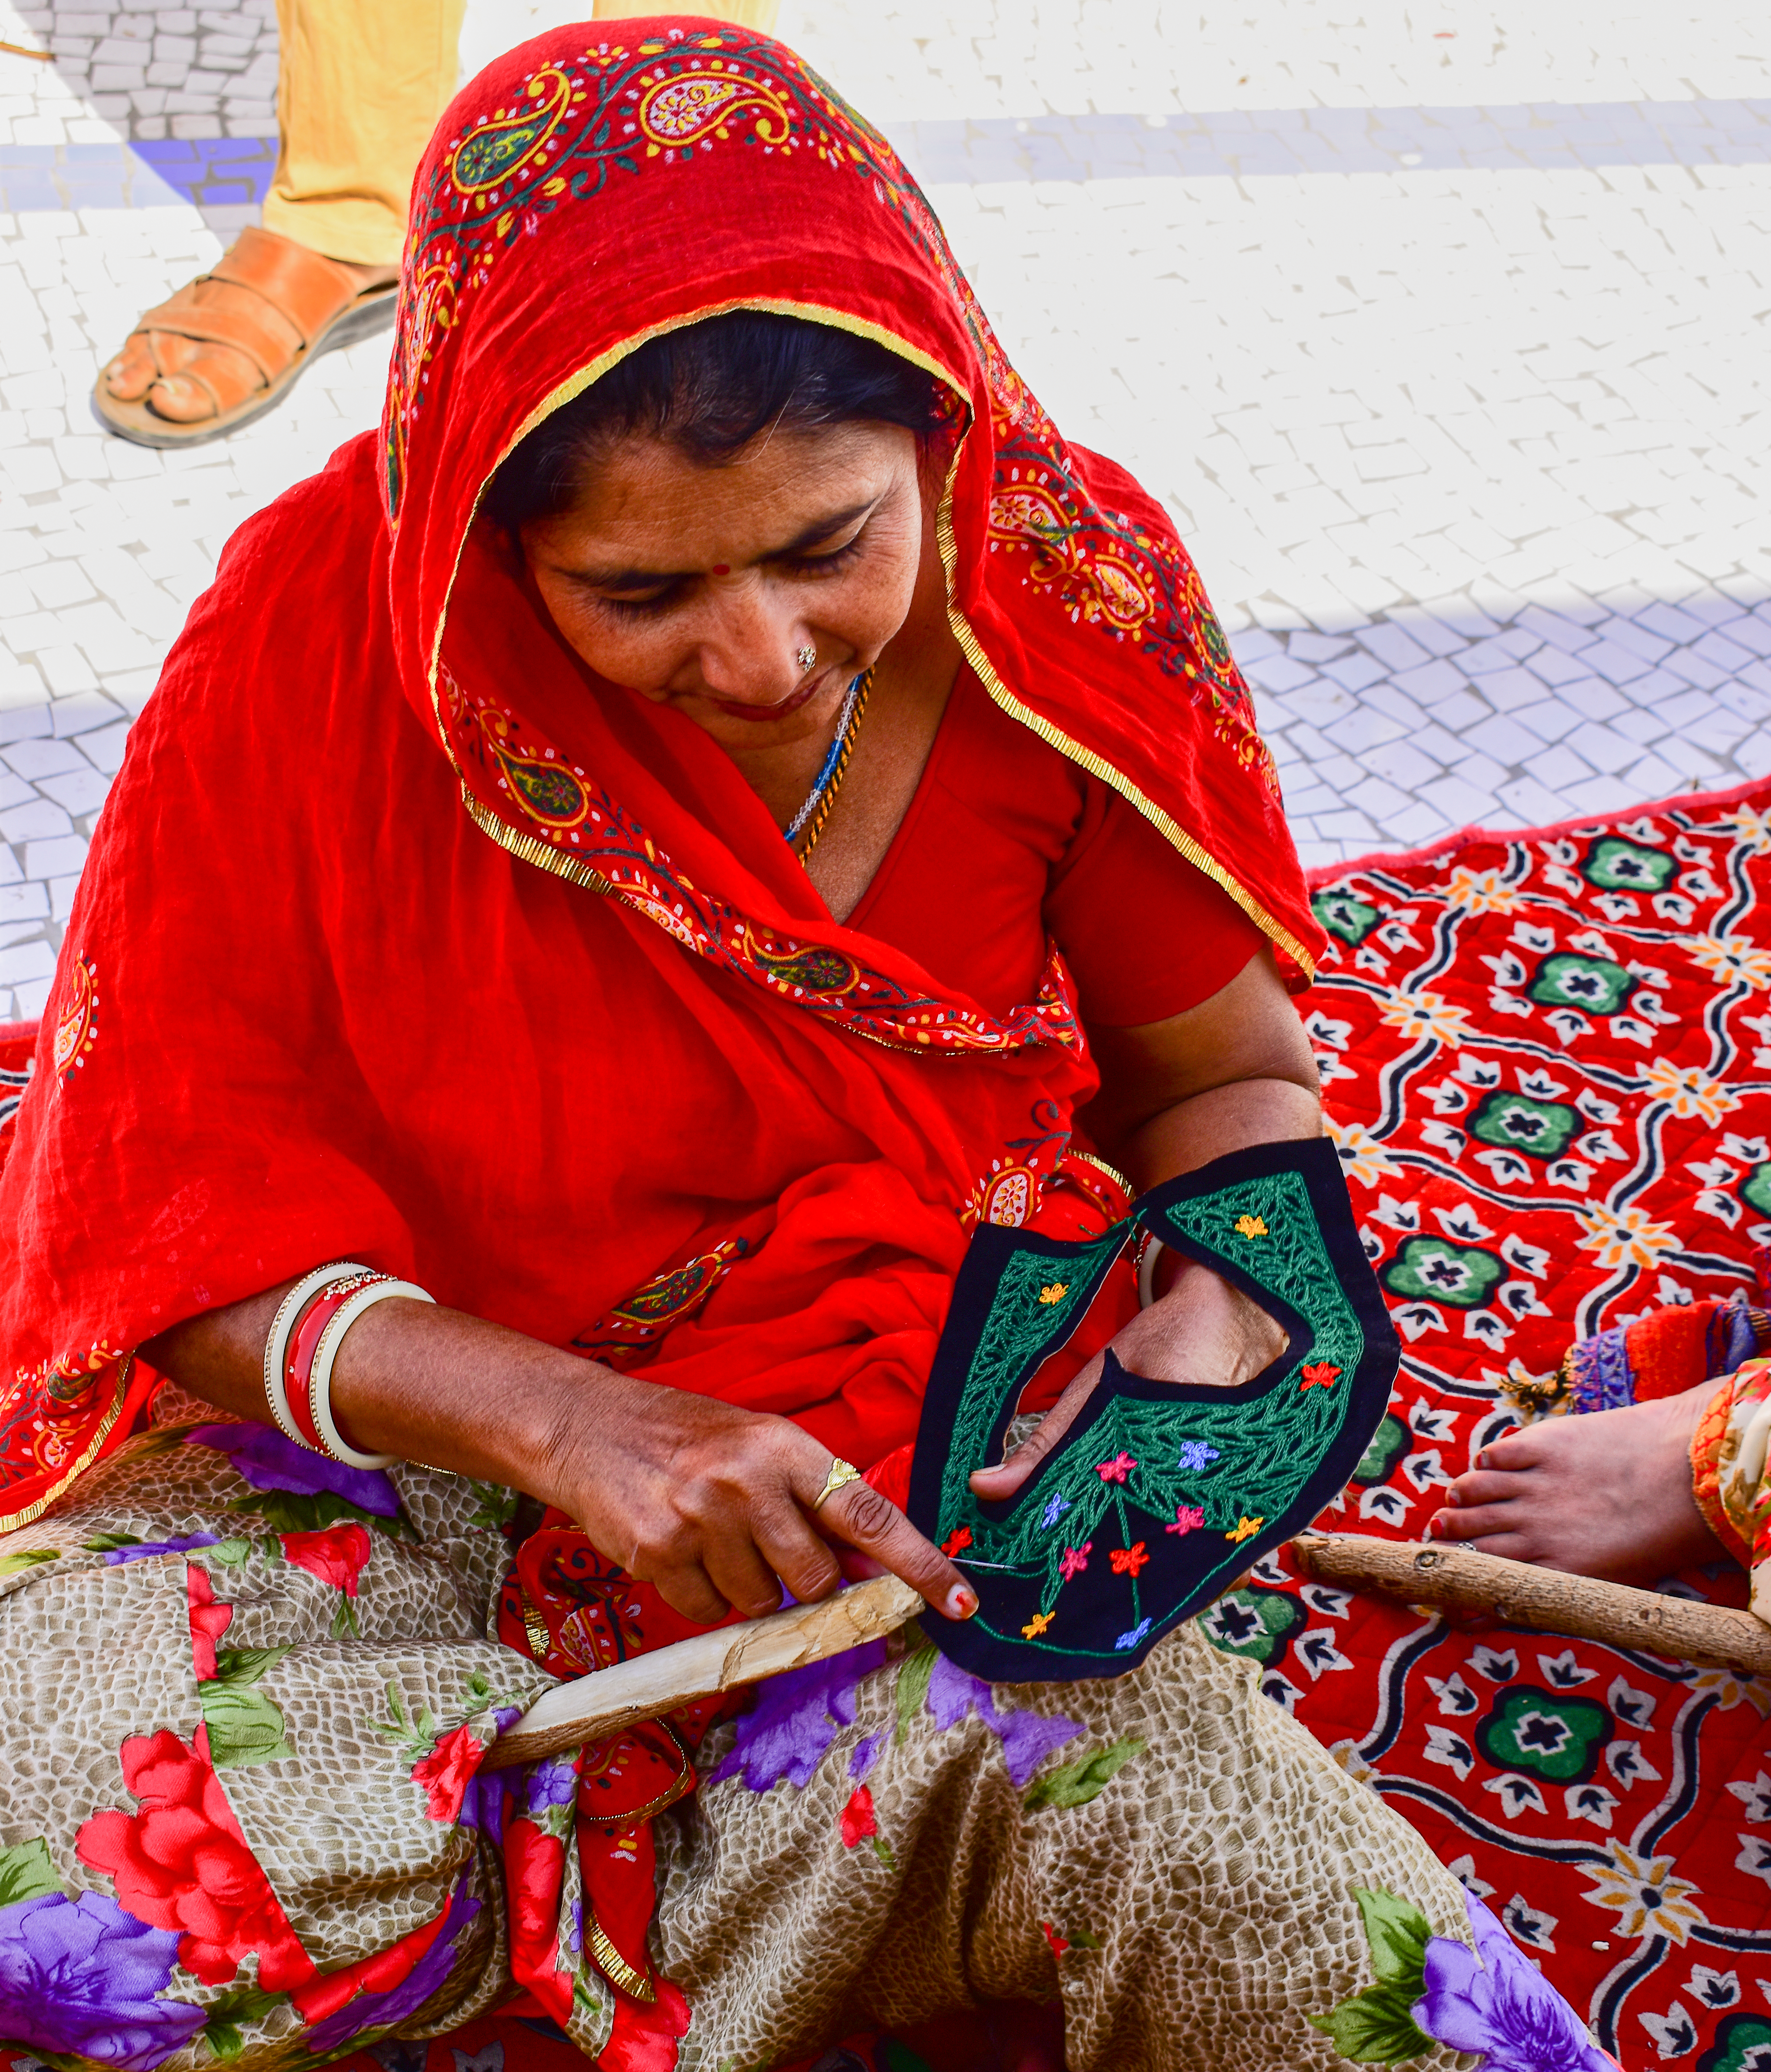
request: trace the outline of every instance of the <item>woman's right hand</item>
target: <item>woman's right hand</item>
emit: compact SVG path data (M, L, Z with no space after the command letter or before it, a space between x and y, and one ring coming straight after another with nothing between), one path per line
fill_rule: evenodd
M713 1624L732 1607L752 1618L779 1609L782 1583L802 1602L828 1597L841 1578L836 1546L899 1576L945 1617L969 1618L977 1601L959 1571L886 1499L859 1481L839 1490L813 1515L833 1458L826 1447L791 1422L622 1374L484 1320L408 1298L375 1304L347 1332L333 1369L333 1414L351 1444L527 1491L573 1518L605 1556L653 1585L685 1618ZM266 1336L288 1283L179 1324L142 1350L152 1365L188 1391L228 1412L270 1424L261 1379Z
M546 1469L549 1499L577 1521L605 1556L654 1586L684 1617L713 1624L732 1607L752 1618L779 1609L782 1583L801 1602L827 1597L841 1579L834 1540L901 1577L947 1618L969 1618L977 1598L957 1568L884 1497L864 1482L849 1482L812 1512L833 1462L830 1450L787 1418L755 1412L598 1367L577 1383L581 1400L566 1406Z

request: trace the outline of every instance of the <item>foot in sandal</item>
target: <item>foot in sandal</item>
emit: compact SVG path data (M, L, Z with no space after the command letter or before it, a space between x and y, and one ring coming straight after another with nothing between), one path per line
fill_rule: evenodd
M327 258L279 235L249 227L209 273L179 290L167 302L146 313L121 350L101 372L93 393L94 411L109 429L134 442L159 447L191 446L225 435L276 407L317 354L353 342L391 322L397 286L397 269L356 265Z
M1547 1418L1485 1446L1471 1470L1453 1482L1446 1505L1428 1524L1429 1536L1469 1544L1479 1552L1637 1585L1654 1582L1680 1569L1720 1559L1724 1551L1704 1521L1694 1496L1689 1451L1693 1432L1716 1386L1710 1381L1681 1394L1613 1410Z

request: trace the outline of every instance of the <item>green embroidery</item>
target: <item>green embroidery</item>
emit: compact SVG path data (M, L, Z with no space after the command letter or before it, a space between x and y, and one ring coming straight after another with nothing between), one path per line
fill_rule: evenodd
M1328 2035L1344 2057L1356 2063L1395 2065L1425 2054L1436 2047L1413 2021L1411 2008L1424 1996L1426 1949L1432 1932L1430 1923L1414 1905L1386 1890L1354 1889L1378 1983L1338 2004L1329 2015L1309 2016L1311 2024Z
M1056 1767L1036 1780L1024 1795L1023 1807L1030 1811L1046 1806L1066 1810L1087 1803L1097 1797L1118 1771L1144 1752L1148 1744L1141 1740L1128 1740L1114 1744L1093 1755Z
M1621 1008L1638 983L1625 968L1612 960L1562 952L1546 958L1539 965L1527 995L1539 1003L1551 1006L1571 1006L1595 1013L1610 1014Z
M1132 1527L1130 1507L1213 1538L1220 1551L1205 1581L1228 1580L1247 1564L1241 1545L1293 1501L1346 1423L1351 1389L1335 1382L1354 1373L1365 1350L1362 1329L1340 1285L1301 1174L1283 1170L1165 1207L1152 1226L1235 1264L1314 1327L1315 1344L1301 1340L1277 1382L1255 1400L1181 1401L1115 1396L1087 1432L1037 1470L1006 1519L988 1518L968 1486L968 1466L983 1457L1000 1411L1045 1355L1067 1337L1124 1239L1122 1230L1078 1256L1056 1282L1050 1257L1017 1254L1003 1272L964 1388L943 1478L937 1540L970 1529L969 1558L1037 1581L1041 1606L1058 1609L1047 1631L1040 1616L1019 1631L1023 1640L1057 1655L1066 1655L1060 1592L1092 1560L1131 1579L1132 1614L1122 1646L1133 1646L1148 1629L1136 1580L1148 1556ZM1299 1383L1305 1370L1327 1378L1327 1386Z
M1513 1685L1503 1691L1476 1731L1477 1745L1485 1758L1500 1770L1523 1770L1559 1786L1584 1782L1595 1774L1603 1749L1615 1730L1610 1712L1592 1700L1564 1692L1552 1693L1531 1686Z
M1484 1096L1470 1121L1470 1133L1481 1142L1518 1151L1547 1161L1559 1156L1583 1124L1577 1109L1567 1104L1540 1102L1516 1093L1490 1093Z
M1580 868L1589 882L1602 889L1651 893L1663 890L1674 875L1676 865L1674 857L1660 851L1615 837L1605 837L1596 841Z
M1494 1287L1505 1277L1505 1265L1495 1253L1441 1238L1414 1237L1407 1240L1381 1277L1389 1292L1411 1299L1427 1299L1461 1309L1472 1309L1485 1305Z

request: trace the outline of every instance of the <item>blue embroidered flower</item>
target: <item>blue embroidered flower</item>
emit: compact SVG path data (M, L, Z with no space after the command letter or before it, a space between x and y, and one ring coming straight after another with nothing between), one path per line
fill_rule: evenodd
M1061 1515L1070 1507L1070 1501L1061 1493L1054 1493L1048 1501L1041 1520L1042 1528L1048 1529L1054 1524Z
M1190 1472L1202 1472L1220 1457L1220 1450L1200 1440L1189 1439L1182 1442L1181 1453L1177 1466L1179 1470Z
M1116 1650L1128 1650L1138 1645L1148 1632L1153 1623L1152 1618L1147 1615L1133 1629L1117 1637L1115 1644Z

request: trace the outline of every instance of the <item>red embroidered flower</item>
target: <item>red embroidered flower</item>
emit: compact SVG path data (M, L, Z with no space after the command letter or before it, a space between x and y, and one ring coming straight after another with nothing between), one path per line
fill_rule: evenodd
M429 1754L421 1760L410 1772L413 1781L425 1790L428 1815L433 1821L454 1823L458 1817L466 1789L476 1774L486 1749L474 1737L468 1725L464 1725L439 1737Z
M1150 1559L1144 1542L1140 1540L1130 1548L1111 1550L1110 1560L1112 1572L1136 1577Z
M1065 1581L1073 1580L1076 1575L1085 1571L1087 1566L1087 1559L1092 1550L1092 1541L1079 1548L1066 1546L1059 1564L1060 1572Z
M339 1523L321 1530L282 1534L279 1536L286 1559L354 1598L358 1595L359 1579L373 1551L370 1533L359 1523Z
M194 1676L199 1681L216 1679L217 1674L216 1646L231 1623L234 1607L215 1601L212 1582L206 1571L195 1564L187 1564L187 1585Z
M1302 1377L1300 1385L1300 1393L1315 1385L1331 1388L1343 1371L1340 1367L1325 1361L1306 1363L1301 1370Z
M877 1824L871 1790L864 1785L857 1787L840 1815L840 1831L844 1848L853 1849L861 1842L877 1835Z
M208 1758L206 1729L199 1728L191 1747L170 1730L125 1740L119 1752L125 1783L141 1808L133 1815L114 1810L94 1814L76 1836L76 1852L83 1863L112 1878L118 1901L127 1911L153 1927L180 1933L179 1961L205 1984L219 1985L232 1982L249 1952L259 1954L258 1984L269 1992L286 1991L313 1975L315 1970L248 1845Z
M1038 1924L1055 1959L1060 1959L1070 1947L1070 1942L1058 1934L1050 1922L1042 1920Z
M1123 1450L1111 1460L1098 1464L1096 1471L1104 1482L1125 1483L1129 1471L1138 1465L1137 1461Z
M942 1544L940 1551L946 1556L953 1556L972 1545L973 1542L973 1535L969 1527L962 1527L951 1534Z

